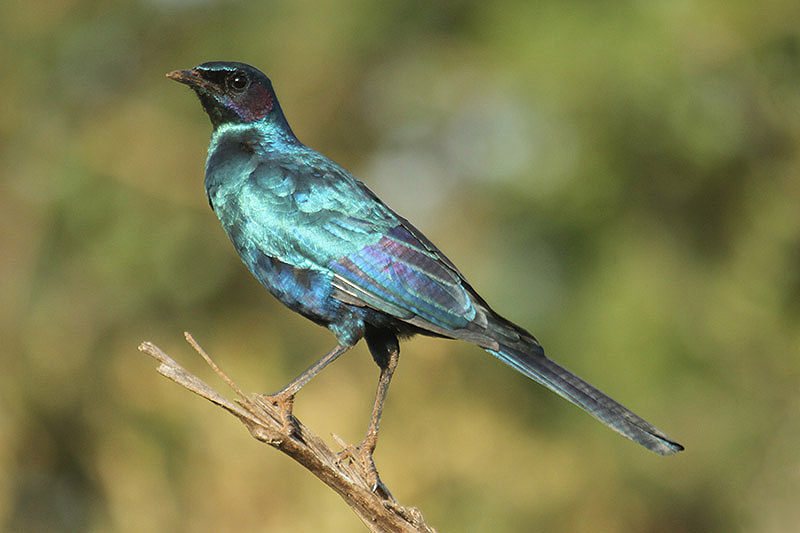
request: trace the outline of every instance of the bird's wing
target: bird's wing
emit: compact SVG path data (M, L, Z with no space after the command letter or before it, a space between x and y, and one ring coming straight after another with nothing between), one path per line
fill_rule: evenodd
M409 222L389 208L365 185L348 174L355 188L351 192L361 197L361 206L368 206L366 218L352 217L348 221L352 226L381 231L379 240L328 261L327 267L334 273L334 286L340 293L341 298L355 303L359 302L415 325L445 336L455 336L483 345L487 343L485 337L473 330L472 326L485 327L487 305L470 286L455 266L437 247ZM347 226L340 218L336 224Z
M476 310L459 274L428 249L403 225L399 225L387 232L374 244L362 248L345 256L330 261L327 266L334 274L334 287L352 297L359 299L370 307L408 321L416 317L449 331L465 328L475 318Z

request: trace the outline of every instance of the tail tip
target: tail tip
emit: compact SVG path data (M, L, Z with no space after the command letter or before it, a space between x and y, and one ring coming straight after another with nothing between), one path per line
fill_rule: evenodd
M659 436L652 444L652 446L648 446L649 449L660 455L672 455L685 450L684 446L678 443Z

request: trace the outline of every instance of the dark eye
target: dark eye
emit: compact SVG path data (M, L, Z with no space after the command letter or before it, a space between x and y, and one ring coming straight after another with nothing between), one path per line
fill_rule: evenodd
M245 73L239 71L229 74L226 81L229 88L233 91L239 93L244 91L247 87L249 83L249 79Z

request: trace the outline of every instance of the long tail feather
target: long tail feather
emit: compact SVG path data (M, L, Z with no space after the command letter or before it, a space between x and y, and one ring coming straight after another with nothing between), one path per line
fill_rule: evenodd
M660 430L614 400L537 351L501 346L499 350L487 350L507 364L544 386L580 407L612 429L652 451L661 455L668 455L676 453L684 449L682 445L674 441Z

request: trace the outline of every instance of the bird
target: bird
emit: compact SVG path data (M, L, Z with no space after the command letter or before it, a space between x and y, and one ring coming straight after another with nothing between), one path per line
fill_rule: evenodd
M211 61L187 70L174 70L166 76L193 89L213 124L206 162L204 185L209 203L241 259L255 278L285 306L331 331L338 342L334 348L282 390L262 397L280 408L285 430L290 431L295 393L324 368L363 339L380 371L375 400L366 436L355 451L375 488L380 480L373 460L384 401L399 358L399 340L418 335L464 340L478 346L521 373L585 410L610 428L659 455L671 455L685 448L648 422L546 356L541 344L526 330L495 312L437 246L343 167L299 141L287 121L269 78L255 67L234 61Z

